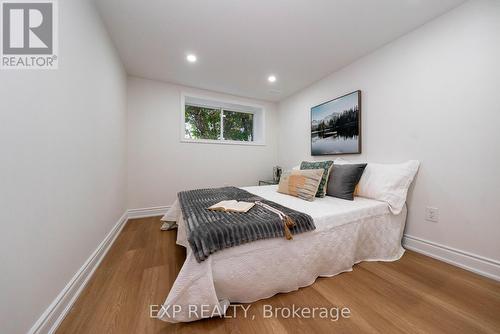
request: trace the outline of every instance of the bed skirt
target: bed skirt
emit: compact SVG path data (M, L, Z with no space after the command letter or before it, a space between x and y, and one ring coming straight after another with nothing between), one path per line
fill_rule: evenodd
M230 303L248 303L267 298L279 293L286 293L313 284L317 277L329 277L352 270L353 265L362 261L396 261L405 253L401 243L406 217L406 206L398 216L387 212L382 214L362 217L339 226L327 226L295 236L293 242L282 239L261 240L224 250L214 254L201 263L197 262L186 240L185 226L177 201L167 214L169 219L178 221L177 243L187 248L186 260L158 315L159 319L169 322L188 322L198 320L204 316L200 313L194 314L189 311L190 307L202 305L211 309L219 309L223 314ZM176 312L167 312L175 308Z

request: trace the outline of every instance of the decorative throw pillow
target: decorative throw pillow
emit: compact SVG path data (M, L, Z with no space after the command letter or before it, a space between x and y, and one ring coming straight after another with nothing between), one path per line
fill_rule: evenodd
M406 201L408 190L419 168L419 161L415 160L411 160L406 162L393 164L369 163L368 164L356 188L355 195L358 196L374 199L388 203L390 211L396 215L401 212ZM340 164L350 164L350 161L339 158L335 160L335 165Z
M308 201L313 201L317 192L320 182L321 182L324 171L323 169L314 169L310 170L293 170L284 172L280 179L278 187L278 192L301 198Z
M324 171L322 179L319 185L318 190L316 194L316 197L324 197L326 193L327 189L327 184L331 169L333 165L333 161L319 161L313 162L303 161L300 166L300 170L315 169L323 169Z
M334 164L331 174L331 176L328 182L327 195L344 199L349 200L354 200L354 192L359 181L367 164L363 163L364 164Z

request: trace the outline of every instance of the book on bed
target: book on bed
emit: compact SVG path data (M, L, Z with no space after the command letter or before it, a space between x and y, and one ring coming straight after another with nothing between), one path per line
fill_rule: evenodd
M221 201L209 207L208 210L214 211L227 212L232 212L245 213L251 209L255 204L256 203L233 200L224 200L226 201Z

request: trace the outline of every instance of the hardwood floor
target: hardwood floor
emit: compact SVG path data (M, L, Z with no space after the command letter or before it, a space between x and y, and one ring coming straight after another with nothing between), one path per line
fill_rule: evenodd
M182 265L185 255L185 249L175 244L176 231L160 232L159 217L130 220L127 224L64 321L56 333L195 333L199 332L222 333L364 333L500 333L500 283L474 274L413 252L407 252L401 260L389 263L377 262L365 262L355 266L353 272L341 274L331 278L320 278L311 286L286 294L281 294L249 305L248 318L243 318L244 313L242 309L230 313L234 319L212 319L180 324L169 324L149 317L149 305L163 303ZM341 318L337 321L323 318L307 319L263 318L263 308L266 303L276 308L294 304L298 307L348 307L351 313L350 318Z

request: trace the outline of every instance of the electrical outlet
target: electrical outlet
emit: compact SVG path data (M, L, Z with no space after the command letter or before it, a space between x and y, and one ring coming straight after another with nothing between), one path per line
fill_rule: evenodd
M425 218L427 221L436 222L436 224L439 220L439 209L435 207L426 207L425 212Z

